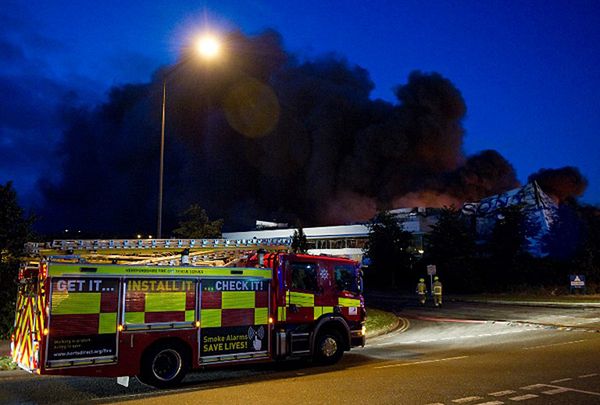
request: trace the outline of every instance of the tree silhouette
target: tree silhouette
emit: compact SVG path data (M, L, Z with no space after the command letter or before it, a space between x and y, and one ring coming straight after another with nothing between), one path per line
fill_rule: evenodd
M370 261L369 267L365 274L369 281L380 287L405 287L413 284L410 272L414 257L412 250L413 237L411 233L403 230L400 224L394 216L385 210L377 214L368 226L369 234L365 252Z
M7 338L14 321L16 302L18 268L24 252L24 246L31 236L31 226L34 220L32 215L26 216L23 210L18 204L16 192L12 186L12 182L8 182L5 186L0 184L0 339Z
M439 275L443 278L447 289L454 292L473 291L481 290L481 281L476 269L477 250L475 233L471 218L462 215L460 210L453 207L444 207L440 212L437 223L433 227L426 239L426 246L424 259L427 264L435 264Z
M179 227L172 232L177 237L194 239L203 238L220 238L222 234L223 219L219 219L214 221L210 220L205 210L197 204L193 204L180 215Z
M308 249L308 243L307 238L302 227L299 223L297 228L294 232L292 239L291 248L294 253L307 253Z

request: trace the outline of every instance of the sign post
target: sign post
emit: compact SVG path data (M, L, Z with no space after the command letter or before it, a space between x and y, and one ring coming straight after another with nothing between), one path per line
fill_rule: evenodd
M430 277L430 290L432 297L433 295L433 277L436 273L436 265L427 265L427 272Z
M583 275L571 275L569 276L570 280L570 292L572 295L574 291L583 291L584 295L585 293L585 276Z

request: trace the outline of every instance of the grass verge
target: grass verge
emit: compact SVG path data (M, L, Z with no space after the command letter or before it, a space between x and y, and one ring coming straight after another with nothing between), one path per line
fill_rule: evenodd
M366 329L367 333L367 337L374 336L392 330L398 323L398 318L392 313L376 309L371 308L367 308Z
M13 362L11 357L7 356L0 356L0 371L9 370L15 370L17 367L16 363Z

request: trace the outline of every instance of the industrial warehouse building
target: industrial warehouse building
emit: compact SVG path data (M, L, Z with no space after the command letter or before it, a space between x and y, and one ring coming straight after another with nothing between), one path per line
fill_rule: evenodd
M500 214L501 209L508 206L519 205L527 217L529 221L539 225L537 234L528 237L530 244L529 249L531 254L535 256L543 256L541 241L551 228L553 217L557 209L557 204L534 182L519 188L500 194L488 197L477 202L468 202L463 205L462 210L463 215L472 218L474 226L481 241L485 240L489 235ZM366 224L341 225L303 228L309 245L309 254L324 254L347 257L355 260L362 261L363 251L368 237L369 229ZM389 211L398 219L404 230L413 233L415 251L423 251L425 247L424 242L425 235L429 233L439 217L440 208L402 208ZM286 224L279 224L257 221L257 229L250 231L224 233L223 238L228 239L243 240L285 238L291 239L296 229L287 227ZM274 229L258 229L266 226Z
M353 224L351 225L344 225L302 228L308 240L310 254L323 254L347 257L358 261L362 261L364 247L368 238L369 230L367 224ZM431 230L431 226L436 222L439 209L423 208L402 208L389 211L396 216L402 225L404 230L412 233L414 238L414 246L416 250L422 250L424 245L424 236ZM244 240L282 238L292 238L296 228L278 227L274 229L257 229L252 231L224 233L223 237L227 239ZM285 226L285 224L275 224L257 221L257 227L267 224L275 226Z
M536 232L528 237L529 243L529 253L536 257L540 257L545 255L542 249L542 239L551 229L554 217L558 209L557 203L542 190L536 182L531 182L522 187L500 194L488 197L477 202L465 203L462 208L462 214L473 219L477 235L482 241L488 238L496 222L501 214L501 209L510 206L520 206L528 221L537 226Z

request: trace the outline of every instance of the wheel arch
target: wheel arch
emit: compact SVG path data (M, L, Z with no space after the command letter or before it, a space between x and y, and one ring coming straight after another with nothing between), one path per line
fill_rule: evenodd
M311 353L314 353L316 340L320 333L327 331L334 331L341 337L343 345L343 350L346 351L350 350L350 329L344 318L339 316L325 316L320 319L315 326L310 345Z
M143 349L141 354L139 371L137 375L138 380L144 384L152 386L156 388L170 388L178 385L185 376L189 370L193 368L193 351L189 344L183 339L176 337L165 337L156 340ZM173 375L164 378L159 375L160 371L154 369L154 363L156 356L166 351L171 351L177 353L179 365Z
M187 364L190 368L193 364L192 359L193 350L189 343L185 340L179 337L169 336L171 337L166 337L160 338L145 347L141 355L141 359L154 349L158 347L164 346L177 347L183 349L184 353L183 353L186 357Z

